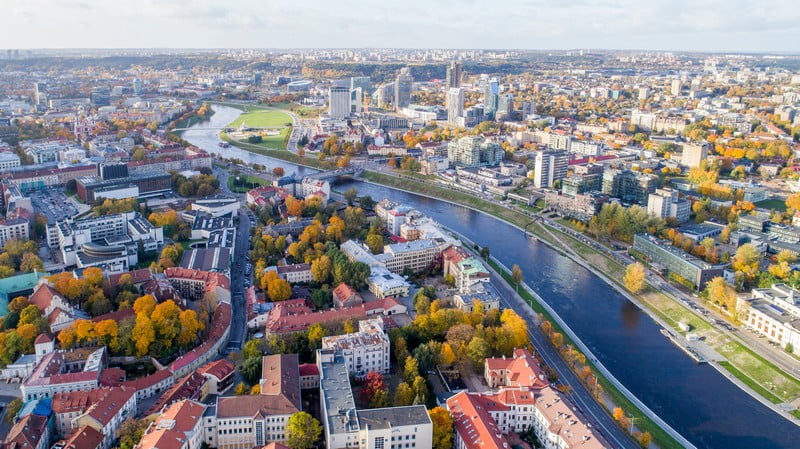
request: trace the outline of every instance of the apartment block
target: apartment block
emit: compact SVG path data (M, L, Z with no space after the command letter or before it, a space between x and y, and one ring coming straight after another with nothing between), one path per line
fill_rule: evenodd
M663 218L671 217L676 219L680 223L688 221L691 213L691 201L680 198L678 192L670 189L657 189L653 194L648 195L647 206L647 213L653 215Z
M535 157L534 180L534 186L538 188L548 188L552 187L555 181L565 178L567 174L569 158L567 153L563 151L545 151L541 152L537 152Z
M359 332L343 335L322 337L322 349L330 349L341 354L345 361L349 375L357 379L364 378L371 370L384 375L390 372L390 345L388 337L384 331L383 319L379 318L373 318L359 322Z
M656 191L658 180L657 176L628 170L618 170L613 169L604 171L602 182L602 192L616 198L620 198L624 201L643 205L647 204L648 195Z
M710 264L678 248L672 246L670 242L660 240L647 234L636 234L634 239L633 249L641 253L654 268L658 268L671 274L676 275L692 284L698 290L703 289L708 282L715 277L722 276L725 265L721 264L716 265Z

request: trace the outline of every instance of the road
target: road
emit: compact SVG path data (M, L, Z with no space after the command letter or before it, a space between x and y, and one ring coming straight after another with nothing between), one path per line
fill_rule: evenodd
M517 311L527 322L532 343L536 351L545 363L558 374L560 383L571 387L571 391L568 395L574 404L586 415L591 419L595 426L600 428L604 437L616 448L625 448L636 449L641 447L620 429L613 419L597 401L580 381L577 376L552 346L535 321L535 313L498 273L489 267L492 285L497 288L500 294L502 306Z

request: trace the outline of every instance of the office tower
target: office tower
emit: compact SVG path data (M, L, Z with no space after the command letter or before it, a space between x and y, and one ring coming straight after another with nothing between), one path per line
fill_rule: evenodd
M543 151L536 153L534 173L534 186L537 188L548 188L552 187L555 181L565 178L568 170L568 154L563 151L553 152L555 151Z
M253 85L256 86L260 86L262 82L262 74L257 72L253 74Z
M394 106L396 111L399 111L403 108L409 105L411 101L411 97L413 78L409 73L409 68L403 68L395 81L394 92Z
M34 98L35 106L37 110L45 110L47 107L47 96L46 92L47 88L47 84L43 82L38 82L34 84Z
M371 95L372 91L371 84L371 79L368 75L364 77L350 77L350 89L362 88L362 94L365 96Z
M463 115L464 91L462 88L449 88L446 99L447 119L448 123L455 125L457 118Z
M649 94L649 89L645 87L640 87L638 90L638 99L641 100L645 100L648 98Z
M329 89L329 117L337 119L342 119L348 117L351 109L350 102L350 90L348 87L338 86L331 86Z
M358 87L350 89L350 113L361 113L363 110L363 106L364 92L361 87Z
M498 106L495 119L499 120L508 120L512 118L514 109L513 104L513 94L507 93L499 96L498 102Z
M484 112L488 117L493 118L495 113L497 109L499 86L497 80L493 78L484 88L484 97L483 95Z
M456 88L461 87L462 67L462 63L455 61L451 61L446 70L446 82L445 89L448 93L451 88Z
M529 100L531 101L523 101L522 104L522 119L523 121L528 119L528 117L535 114L535 104L533 100Z
M136 95L141 95L144 91L143 82L142 80L138 78L134 78L132 84L133 93Z

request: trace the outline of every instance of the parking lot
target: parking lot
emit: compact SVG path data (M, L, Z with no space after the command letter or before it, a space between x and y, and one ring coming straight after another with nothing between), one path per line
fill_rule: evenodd
M67 218L71 218L80 213L71 200L68 200L62 189L52 189L50 190L34 192L30 194L31 201L35 211L45 215L48 223L53 223L63 220Z

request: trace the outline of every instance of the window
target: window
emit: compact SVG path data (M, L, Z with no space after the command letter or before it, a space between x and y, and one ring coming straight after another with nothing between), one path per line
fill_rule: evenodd
M375 449L384 449L384 437L376 437L374 441L374 445Z

